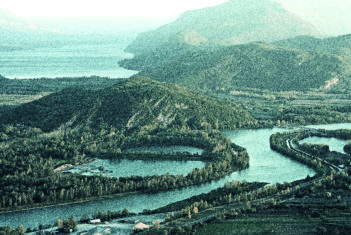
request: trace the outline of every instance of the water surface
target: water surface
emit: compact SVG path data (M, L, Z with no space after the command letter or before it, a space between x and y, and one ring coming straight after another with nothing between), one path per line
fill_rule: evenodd
M133 148L126 150L129 152L141 152L148 151L146 152L165 153L172 153L183 152L187 152L191 154L201 154L205 151L203 150L195 147L185 146L181 146L177 145L179 146L157 146L143 147Z
M126 78L134 75L137 71L132 71L121 68L117 62L123 59L132 58L132 54L124 52L125 42L109 44L98 43L94 44L70 45L55 47L48 47L8 51L2 51L0 54L0 74L8 78L39 78L44 77L48 78L65 77L74 77L91 76L95 75L103 77L118 78Z
M205 163L200 161L169 161L141 160L114 159L97 159L87 164L77 166L73 169L65 171L85 175L91 175L98 174L107 175L113 177L117 177L140 176L163 175L169 173L173 175L180 175L187 174L195 168L203 168L205 165Z
M319 137L314 136L312 137L308 137L298 142L301 144L307 143L314 144L322 144L327 145L329 146L329 150L332 151L340 152L341 153L346 154L343 149L345 145L346 145L348 141L335 138Z
M177 190L173 190L151 194L141 194L102 200L70 205L58 206L5 214L0 215L0 224L5 224L15 226L22 224L26 227L37 227L40 223L45 224L53 224L57 218L67 218L73 215L78 219L84 214L92 215L98 210L122 210L126 208L135 213L141 212L145 209L155 209L186 198L208 192L219 187L223 187L227 183L236 180L258 181L270 183L282 183L302 179L308 175L312 176L316 173L313 169L309 168L302 164L293 161L269 149L269 139L270 135L282 129L261 129L259 130L245 130L227 131L223 133L236 143L246 148L250 155L250 167L242 171L233 173L216 181L200 185Z

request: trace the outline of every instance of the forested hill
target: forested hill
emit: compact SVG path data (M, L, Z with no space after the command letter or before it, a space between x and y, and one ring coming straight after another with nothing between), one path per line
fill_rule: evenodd
M300 35L319 35L315 27L287 11L277 3L270 0L228 0L230 1L217 6L184 12L175 22L162 26L155 30L143 33L138 36L136 40L127 47L127 51L131 52L138 55L151 52L156 49L170 42L169 41L179 37L179 33L187 35L182 41L191 45L215 44L224 45L229 45L246 43L256 41L264 41L269 42L294 37Z
M113 128L124 129L150 130L165 127L201 129L210 127L219 129L254 126L256 122L248 113L234 103L207 97L187 90L176 85L157 82L147 78L137 77L111 87L96 91L77 89L68 89L44 97L38 100L20 106L4 114L0 119L3 124L17 124L41 128L45 131L51 131L64 125L76 128L93 128L96 130Z
M346 56L351 56L351 34L347 34L349 35L344 35L340 36L321 39L309 36L300 36L289 39L281 40L273 43L274 45L291 48L294 48L304 50L321 52L339 55Z
M197 89L214 91L220 89L236 89L244 87L265 89L279 91L292 90L305 91L313 88L318 89L325 89L330 88L337 83L342 83L346 66L342 58L337 56L324 53L279 47L264 43L250 43L250 44L222 47L210 50L190 50L174 59L164 60L168 63L161 65L157 62L159 60L157 56L150 56L144 64L146 68L139 74L143 76L148 76L161 81L173 82ZM135 63L139 63L138 58L134 58ZM133 60L128 62L133 64Z

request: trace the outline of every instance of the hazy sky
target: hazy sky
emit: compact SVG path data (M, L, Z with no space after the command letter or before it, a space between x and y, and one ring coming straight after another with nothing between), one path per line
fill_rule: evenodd
M227 1L225 0L0 0L0 8L6 9L18 16L125 16L168 17L178 15L187 10L191 9L204 8L202 7L217 5Z
M351 33L351 0L274 0L281 3L285 8L299 16L305 20L313 24L323 33L330 35L334 35L347 34Z
M135 16L162 19L173 20L182 13L188 10L195 9L217 5L227 1L225 0L0 0L0 8L9 10L17 16L21 17L44 16L67 17L91 16L120 17L128 16L135 17ZM351 0L272 0L280 3L290 11L316 26L322 32L332 35L351 33Z

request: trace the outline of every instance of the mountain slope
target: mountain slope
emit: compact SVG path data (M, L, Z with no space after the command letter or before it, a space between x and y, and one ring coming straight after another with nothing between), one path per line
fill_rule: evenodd
M283 91L284 90L308 90L314 88L318 89L324 87L330 80L337 79L342 80L344 73L344 62L341 57L315 52L309 52L296 49L283 48L263 43L251 43L251 44L223 47L209 51L205 50L191 51L182 55L163 66L153 66L153 63L139 74L145 76L149 76L157 80L178 83L189 87L208 90L227 89L236 89L244 87Z
M300 36L289 39L282 40L272 43L275 45L284 47L293 48L304 50L314 51L327 53L346 56L351 56L351 34L346 35L342 35L342 36L320 39L308 36Z
M179 86L157 82L146 78L136 77L125 82L99 91L91 91L75 89L69 89L47 96L35 101L21 106L3 115L0 119L3 124L22 124L26 126L31 126L38 127L45 131L51 131L63 125L67 125L78 128L93 128L97 130L107 128L114 127L120 129L139 129L143 127L150 129L161 127L173 127L177 128L188 127L195 129L201 129L209 126L222 129L248 126L252 125L255 121L248 113L238 106L231 102L210 98L187 90Z
M317 30L311 25L301 20L284 9L277 3L267 0L231 0L223 4L217 6L186 12L180 16L177 20L172 23L163 26L155 30L140 34L135 41L128 46L127 51L139 54L152 51L166 43L176 35L181 32L192 32L204 39L201 43L223 44L228 45L245 43L255 41L265 41L269 42L292 37L299 35L318 35Z

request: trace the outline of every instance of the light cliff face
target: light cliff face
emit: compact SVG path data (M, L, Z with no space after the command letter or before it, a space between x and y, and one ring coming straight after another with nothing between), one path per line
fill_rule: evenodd
M281 7L278 3L274 3L269 0L232 0L221 5L183 13L177 20L169 24L163 26L155 30L140 34L138 38L133 43L128 46L127 50L132 52L138 54L153 50L163 45L176 36L181 32L196 32L197 37L199 34L205 40L214 44L227 45L240 44L255 41L263 41L270 42L300 35L320 35L314 27Z

